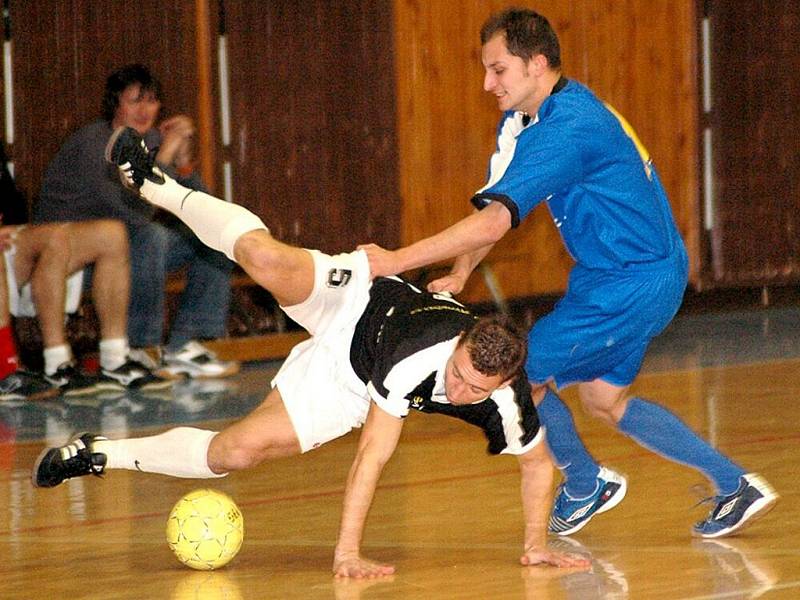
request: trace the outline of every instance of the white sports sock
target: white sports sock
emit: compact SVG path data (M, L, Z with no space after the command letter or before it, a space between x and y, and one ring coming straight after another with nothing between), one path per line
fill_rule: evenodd
M208 447L217 432L187 427L178 427L161 434L147 437L116 440L100 440L93 443L93 451L105 453L107 458L106 468L136 470L143 472L155 473L184 478L215 478L224 477L228 473L220 474L215 473L208 468L207 457Z
M261 229L269 231L260 218L244 207L221 200L203 192L192 190L181 185L165 174L165 183L158 185L146 179L140 189L142 195L150 202L171 212L183 221L197 236L205 244L213 249L224 252L231 260L235 260L233 250L236 240L242 235L248 232Z
M43 355L45 367L45 372L48 376L54 374L60 365L70 362L72 359L72 352L70 346L65 344L60 345L43 349Z
M100 364L103 369L112 371L123 365L126 362L129 350L127 338L102 339L99 344L100 360Z

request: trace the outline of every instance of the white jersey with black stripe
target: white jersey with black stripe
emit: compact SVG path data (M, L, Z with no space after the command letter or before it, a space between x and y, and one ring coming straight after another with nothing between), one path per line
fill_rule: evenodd
M400 279L394 278L377 278L370 289L370 300L356 328L351 345L350 358L354 371L367 386L370 396L382 409L395 416L403 418L413 409L424 413L440 413L464 420L482 429L487 439L489 453L521 454L533 447L541 438L538 417L531 401L527 380L521 370L513 385L495 391L483 402L470 405L451 405L445 396L444 377L446 365L456 346L460 334L475 317L468 309L448 296L427 293Z

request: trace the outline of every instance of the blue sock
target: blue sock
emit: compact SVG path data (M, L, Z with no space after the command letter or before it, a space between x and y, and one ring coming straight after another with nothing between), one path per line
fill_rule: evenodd
M726 495L737 490L740 476L746 473L740 466L732 462L695 433L677 416L662 406L639 398L633 398L629 402L625 412L618 424L618 429L642 445L668 459L685 464L701 471L716 484L719 493Z
M570 410L563 402L556 393L548 388L543 401L536 407L542 425L546 428L547 442L559 468L563 474L566 481L565 488L568 494L574 498L583 498L592 494L596 490L599 467L589 454L577 433Z

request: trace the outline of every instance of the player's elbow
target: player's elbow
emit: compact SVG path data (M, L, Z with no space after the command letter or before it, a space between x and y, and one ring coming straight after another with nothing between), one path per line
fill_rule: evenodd
M485 244L493 244L499 241L511 228L511 215L508 209L504 205L499 202L492 202L485 208L480 213L483 218L484 224L483 233L485 237Z
M363 467L380 472L389 461L393 453L394 447L390 447L377 443L367 443L357 452L356 462Z

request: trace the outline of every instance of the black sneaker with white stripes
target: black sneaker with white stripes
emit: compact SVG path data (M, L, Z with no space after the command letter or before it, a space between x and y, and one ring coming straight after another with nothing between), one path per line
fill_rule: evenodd
M115 369L101 369L97 386L100 391L117 391L134 390L151 391L165 389L171 387L173 382L156 375L148 368L139 362L129 358L124 364Z
M52 385L58 388L63 396L71 397L89 395L97 392L97 378L80 372L73 362L61 364L53 374L44 374L44 379Z
M35 463L32 472L32 482L35 487L54 487L69 479L86 475L101 476L106 466L107 458L105 454L94 451L93 444L100 440L106 440L106 438L89 433L84 433L64 446L46 449L40 454Z
M155 163L156 149L148 149L141 135L134 129L130 127L120 126L111 135L105 149L105 160L118 168L121 181L125 187L137 193L146 179L158 184L163 184L165 180Z

